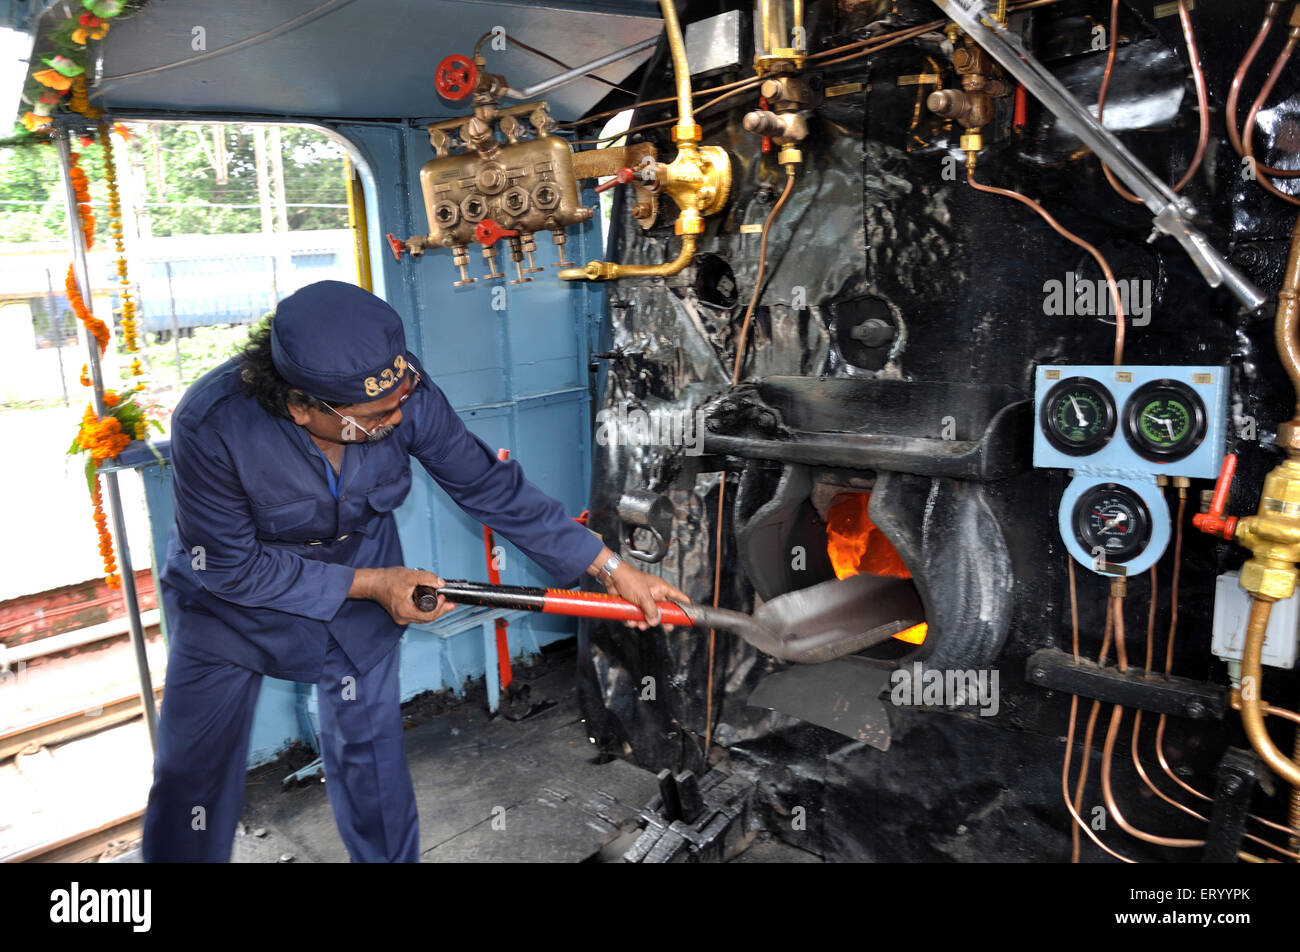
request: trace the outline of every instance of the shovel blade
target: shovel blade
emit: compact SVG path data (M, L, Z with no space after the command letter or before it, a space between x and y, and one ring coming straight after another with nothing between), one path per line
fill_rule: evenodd
M857 643L857 650L882 642L897 633L924 621L924 610L911 580L861 574L841 580L835 579L773 598L753 613L756 621L792 641L818 646L824 650L832 650L835 645Z

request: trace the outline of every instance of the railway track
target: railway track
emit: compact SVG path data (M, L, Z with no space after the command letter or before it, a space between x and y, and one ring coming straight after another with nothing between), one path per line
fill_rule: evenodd
M27 724L0 734L0 762L21 752L63 743L131 720L143 714L139 695L135 693L99 703L99 713L91 713L94 709L80 708L63 712L40 721ZM154 688L155 704L161 699L163 688L161 684Z
M143 809L138 809L126 815L104 822L92 829L73 833L59 839L37 845L0 858L1 863L77 863L91 861L103 854L114 841L129 841L138 840L142 833Z

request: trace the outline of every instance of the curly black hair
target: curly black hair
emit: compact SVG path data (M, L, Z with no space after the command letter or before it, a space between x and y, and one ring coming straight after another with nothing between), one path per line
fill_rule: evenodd
M312 408L325 410L332 409L340 404L328 403L306 394L294 387L282 378L275 367L272 355L270 319L265 319L253 328L247 342L236 356L241 366L240 380L245 392L256 399L265 410L274 416L290 418L288 407L290 403Z

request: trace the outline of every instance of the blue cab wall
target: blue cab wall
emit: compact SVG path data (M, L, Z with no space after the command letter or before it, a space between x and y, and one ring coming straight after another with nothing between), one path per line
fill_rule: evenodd
M327 127L345 139L374 178L366 193L374 290L402 315L409 344L471 430L494 448L507 447L533 483L565 503L572 516L587 506L591 453L591 393L588 366L604 303L601 286L558 281L552 264L557 260L547 233L538 236L537 264L547 269L525 285L484 281L482 256L472 249L470 271L477 283L457 289L449 250L396 261L382 237L389 232L401 238L428 232L419 185L419 170L434 155L423 129L384 123L337 123ZM482 527L458 508L417 463L411 493L396 513L406 564L436 571L445 578L487 579ZM428 690L463 689L454 679L482 676L486 668L483 640L476 628L448 638L412 626L402 644L401 695L404 701ZM291 683L265 677L254 720L249 767L268 762L296 740L314 744L300 725L298 688ZM575 635L575 619L529 614L510 623L509 634L512 657L534 642L544 645ZM162 553L171 522L170 485L154 466L143 471L156 551ZM502 583L521 585L567 585L575 580L548 577L503 537L495 538L505 551ZM569 233L566 256L578 263L603 256L598 217ZM513 269L503 245L497 268L513 278ZM583 202L597 206L597 197L588 189Z

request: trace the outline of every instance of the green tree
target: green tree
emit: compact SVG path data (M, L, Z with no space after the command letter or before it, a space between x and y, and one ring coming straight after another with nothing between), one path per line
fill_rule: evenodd
M149 220L152 235L253 233L261 230L253 127L189 123L132 123L132 139L119 154L120 175L128 165L143 170L146 187L145 205L136 212ZM0 148L0 238L8 242L54 241L67 239L65 200L53 146L34 141ZM301 127L281 128L286 216L290 231L347 227L343 150L317 130ZM92 203L95 209L97 240L108 240L106 193L100 146L77 147L91 185Z

